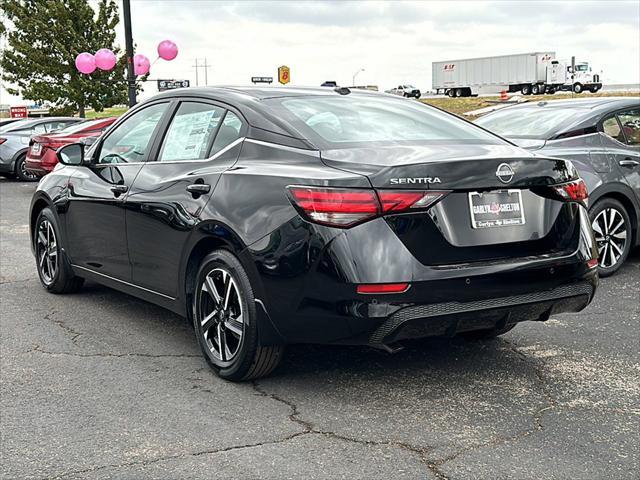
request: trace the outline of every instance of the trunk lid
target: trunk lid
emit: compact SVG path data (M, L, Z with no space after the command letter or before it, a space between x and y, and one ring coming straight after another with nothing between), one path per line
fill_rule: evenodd
M577 174L572 164L564 160L536 155L511 145L457 145L397 146L389 147L372 147L329 150L321 153L323 161L332 167L367 176L375 190L419 190L448 191L445 196L426 210L385 215L386 222L417 260L426 265L436 266L511 260L518 258L563 254L576 248L579 232L579 208L577 204L556 199L542 193L552 189L545 187L575 180Z
M453 190L482 190L500 188L518 188L563 183L575 178L575 170L570 163L564 160L536 155L511 145L407 145L379 146L325 150L321 152L323 162L329 166L350 172L367 176L375 188ZM505 163L508 167L500 168Z

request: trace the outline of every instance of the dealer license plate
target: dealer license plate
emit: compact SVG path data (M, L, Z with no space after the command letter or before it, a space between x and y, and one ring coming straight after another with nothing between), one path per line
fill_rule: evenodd
M469 192L469 202L472 226L475 229L524 225L525 221L523 206L522 201L521 190L512 189L514 190L506 190L486 192Z

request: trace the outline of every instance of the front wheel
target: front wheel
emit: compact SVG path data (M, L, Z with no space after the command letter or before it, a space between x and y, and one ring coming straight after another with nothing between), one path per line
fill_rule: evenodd
M26 154L16 160L16 164L15 169L17 178L22 181L26 181L31 182L38 180L38 176L30 172L26 169Z
M615 273L625 261L629 253L631 246L632 229L629 215L623 205L618 201L612 198L605 198L595 203L589 212L598 252L598 272L601 277L606 277Z
M249 380L266 376L274 370L281 360L284 349L283 345L267 346L259 346L259 340L255 299L249 279L244 269L236 257L228 251L220 249L213 252L204 258L198 271L194 298L193 311L194 328L199 344L207 362L222 378L233 381Z
M583 91L583 87L582 84L578 83L577 83L573 85L573 92L577 94L581 93Z

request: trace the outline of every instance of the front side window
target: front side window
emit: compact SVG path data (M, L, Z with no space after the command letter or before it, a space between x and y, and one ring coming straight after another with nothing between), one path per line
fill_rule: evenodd
M622 143L626 142L623 135L622 136L622 131L616 117L612 116L604 120L603 125L603 132L608 136Z
M102 145L98 159L98 163L106 164L139 162L146 161L151 145L151 140L154 132L169 104L165 103L159 103L143 109L133 114L116 127L104 141Z
M640 110L630 110L630 111L619 113L618 118L622 127L622 131L624 135L627 144L636 146L640 145Z
M207 158L211 143L218 129L219 124L226 110L213 105L194 102L182 102L173 119L165 137L159 159L161 161L180 161L199 160Z
M428 143L470 143L501 144L502 140L456 117L420 103L400 100L393 98L364 95L302 97L266 100L273 104L277 114L289 121L293 127L307 135L312 141L330 148L346 147L350 144Z

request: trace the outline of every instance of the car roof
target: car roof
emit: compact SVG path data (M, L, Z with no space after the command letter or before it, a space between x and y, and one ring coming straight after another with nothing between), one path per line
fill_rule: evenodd
M270 105L262 101L269 99L320 96L342 97L344 92L343 88L321 87L240 86L212 86L203 87L176 89L161 93L146 100L142 104L164 99L184 98L209 99L238 108L251 126L259 129L309 142L287 122L277 116ZM377 95L404 101L398 97L363 89L350 88L348 95L367 96Z
M13 131L20 130L24 128L28 128L32 126L53 121L65 120L66 121L70 120L77 121L81 121L85 120L80 118L74 117L42 117L38 118L30 118L22 119L19 121L13 122L5 126L6 130L3 130L3 133L9 133Z
M640 97L630 97L601 97L574 99L545 100L536 102L532 101L517 105L516 108L534 108L538 107L553 108L565 108L588 109L592 110L597 109L612 109L623 108L629 106L640 106Z

